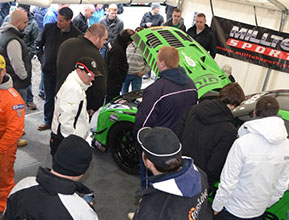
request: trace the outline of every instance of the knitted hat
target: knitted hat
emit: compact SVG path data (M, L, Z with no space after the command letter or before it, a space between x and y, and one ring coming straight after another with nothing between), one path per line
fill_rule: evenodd
M140 129L137 135L137 139L145 153L145 154L150 161L156 165L164 166L166 161L176 158L180 158L182 154L182 147L180 142L178 138L173 131L168 128L162 127L156 127L152 128L148 127L143 127L145 128Z
M162 6L158 3L154 3L151 5L151 9L154 10L156 8L160 8Z
M102 76L102 75L98 70L97 65L95 60L89 57L83 57L79 59L78 60L76 63L75 68L78 68L86 72L87 74L95 77Z
M91 149L88 143L82 138L78 136L74 135L70 135L62 141L57 150L54 156L53 160L53 164L52 166L53 170L61 174L69 176L79 176L84 173L85 173L89 166L91 161L92 157Z
M0 57L0 69L5 69L6 67L6 63L4 58L1 54Z

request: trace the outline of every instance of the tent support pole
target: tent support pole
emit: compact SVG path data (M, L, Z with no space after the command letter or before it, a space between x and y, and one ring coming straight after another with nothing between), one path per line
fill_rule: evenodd
M279 32L283 31L286 20L288 16L288 11L284 11L286 12L282 12L281 22L280 23ZM265 91L266 89L271 75L272 69L268 69L268 71L267 71L265 79L263 84L262 91Z

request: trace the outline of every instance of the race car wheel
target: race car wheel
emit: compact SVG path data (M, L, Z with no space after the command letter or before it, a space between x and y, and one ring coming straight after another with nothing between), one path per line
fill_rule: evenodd
M129 122L120 122L116 124L111 128L108 136L107 145L110 150L112 156L114 160L121 169L127 173L136 175L140 173L139 158L137 151L136 153L135 142L133 136L133 123Z

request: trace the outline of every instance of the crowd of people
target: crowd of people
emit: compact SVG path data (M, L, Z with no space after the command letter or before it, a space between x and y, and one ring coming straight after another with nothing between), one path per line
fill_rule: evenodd
M34 17L28 5L19 4L16 10L6 16L0 30L0 212L4 220L21 219L98 219L93 206L93 192L79 181L88 168L92 158L91 149L85 140L89 131L89 119L100 107L122 93L127 93L131 82L133 91L141 88L142 77L149 77L150 70L139 50L133 42L131 36L142 29L160 25L171 26L187 31L179 8L168 8L169 13L166 22L160 12L160 4L153 3L150 11L144 14L139 27L134 30L124 28L123 22L117 15L122 9L115 4L110 4L105 10L103 5L84 5L79 14L73 19L73 12L68 5L59 4L57 9L52 7L47 9L34 7ZM136 213L129 213L129 218L137 220L148 219L178 219L221 220L242 219L261 220L266 209L279 200L288 188L289 174L289 144L288 135L282 119L278 117L279 105L274 97L263 97L258 100L254 114L256 119L245 123L237 129L232 112L245 98L243 90L231 75L232 69L229 65L223 68L232 82L221 89L217 99L199 102L197 89L194 83L179 64L179 54L177 48L165 46L158 51L157 64L159 71L159 79L144 89L142 101L138 108L134 126L134 134L138 153L140 158L142 195ZM32 68L31 59L36 56L41 63L42 79L39 86L39 94L44 100L44 120L37 129L42 131L51 129L50 145L53 161L51 169L40 167L36 177L27 177L14 186L14 164L16 157L17 144L24 132L25 105L32 110L37 108L33 101L33 96L31 88ZM196 22L187 32L207 50L214 59L216 53L214 34L206 24L206 16L200 12L196 17ZM218 180L220 183L213 204L208 204L208 197ZM1 3L3 8L10 7L10 3Z

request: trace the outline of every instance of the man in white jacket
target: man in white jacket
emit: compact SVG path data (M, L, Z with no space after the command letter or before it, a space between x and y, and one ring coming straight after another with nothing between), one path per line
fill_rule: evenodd
M289 173L289 141L287 138L288 134L283 120L277 116L279 109L279 105L277 101L273 96L261 97L258 101L254 112L256 119L243 124L239 130L239 137L234 143L228 155L221 175L221 179L217 193L212 206L215 215L214 220L248 219L255 220L261 220L262 216L266 209L275 203L281 198L288 187Z
M99 77L103 75L98 71L97 65L95 60L89 57L82 57L77 61L75 66L75 70L70 73L56 95L56 101L52 123L50 145L52 157L56 151L58 146L64 138L72 134L79 136L85 139L87 136L89 129L89 116L87 110L87 104L86 95L85 91L91 86L93 81L95 77Z

